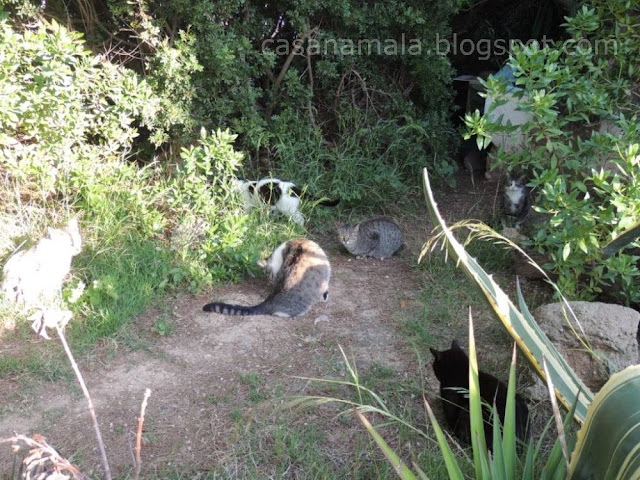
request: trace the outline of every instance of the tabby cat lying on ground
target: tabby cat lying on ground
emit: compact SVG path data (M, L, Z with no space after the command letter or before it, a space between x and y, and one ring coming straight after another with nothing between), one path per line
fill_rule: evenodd
M403 235L399 226L391 219L384 217L380 217L363 221L356 225L346 224L337 227L339 240L349 252L358 258L371 257L381 260L390 257L402 248L403 244Z

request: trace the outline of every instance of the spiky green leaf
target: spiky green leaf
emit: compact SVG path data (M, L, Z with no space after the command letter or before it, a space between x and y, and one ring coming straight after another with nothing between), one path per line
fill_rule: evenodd
M403 480L418 480L417 478L378 433L375 429L361 412L355 409L356 414L387 459L399 477Z
M450 480L463 480L464 476L446 439L441 428L438 423L429 404L425 397L424 399L425 405L439 445L442 453Z
M637 239L640 235L640 221L626 230L602 248L602 254L605 259L613 255L630 243Z

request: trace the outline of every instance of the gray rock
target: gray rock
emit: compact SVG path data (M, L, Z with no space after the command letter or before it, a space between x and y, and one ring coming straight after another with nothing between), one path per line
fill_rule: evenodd
M572 324L576 331L598 356L594 357L577 338L565 319L562 302L544 305L535 310L533 314L538 324L581 379L594 392L598 391L612 374L632 365L640 363L638 343L636 336L640 320L640 313L630 308L606 303L577 301L569 303L576 315L582 327Z

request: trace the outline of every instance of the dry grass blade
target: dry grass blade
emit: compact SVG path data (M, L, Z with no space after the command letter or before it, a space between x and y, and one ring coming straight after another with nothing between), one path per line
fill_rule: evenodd
M12 445L12 449L15 454L22 454L24 457L21 466L19 476L24 479L45 480L90 480L90 478L84 474L74 465L64 458L59 455L57 451L46 442L45 438L37 434L31 438L13 433L15 436L0 443L10 442Z

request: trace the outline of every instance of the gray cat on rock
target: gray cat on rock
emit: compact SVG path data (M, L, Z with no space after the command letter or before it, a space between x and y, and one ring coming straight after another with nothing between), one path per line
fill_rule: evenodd
M358 258L371 257L381 260L390 257L395 253L401 249L404 243L401 228L392 220L385 217L379 217L363 221L355 225L347 224L342 225L337 228L340 241L350 253L354 255Z

